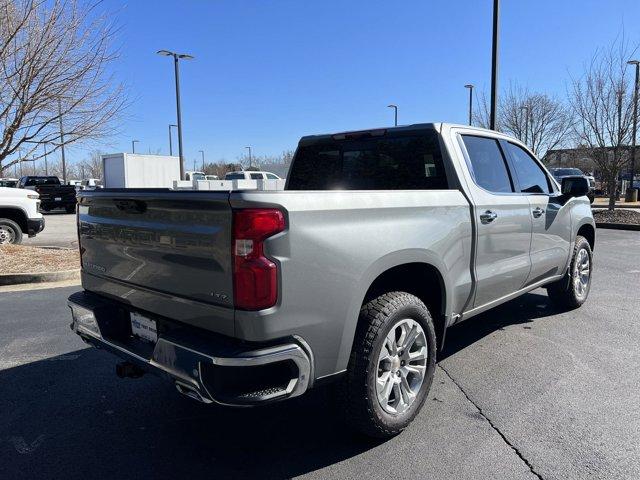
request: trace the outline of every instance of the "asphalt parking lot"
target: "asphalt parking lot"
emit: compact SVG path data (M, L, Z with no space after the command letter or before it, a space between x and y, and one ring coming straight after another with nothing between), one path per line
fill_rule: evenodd
M156 377L121 380L114 375L115 357L84 345L68 328L70 318L64 301L77 287L0 293L0 477L5 478L247 478L330 478L529 479L640 478L640 327L639 323L640 233L599 230L596 248L594 280L589 300L579 311L559 312L550 306L544 290L538 290L450 329L428 401L416 421L402 434L386 442L367 440L343 430L328 392L323 391L277 405L245 410L202 405L178 395L172 387Z
M45 219L45 229L35 237L29 238L24 237L23 244L31 246L54 246L74 248L78 247L77 239L76 220L75 214L68 214L62 210L42 213Z

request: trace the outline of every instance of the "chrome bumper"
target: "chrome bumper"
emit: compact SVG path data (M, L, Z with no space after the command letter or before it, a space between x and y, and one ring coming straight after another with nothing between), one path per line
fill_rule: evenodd
M106 337L101 330L101 321L95 314L96 304L86 299L93 297L80 292L71 296L68 301L72 314L71 329L88 343L111 352L132 363L145 371L169 377L174 383L179 392L204 403L214 402L219 404L237 406L247 406L299 396L307 390L311 377L311 365L310 356L300 344L293 342L245 350L234 348L226 350L230 355L221 354L225 349L192 336L190 340L178 340L174 338L166 338L161 334L153 347L149 346L149 355L142 354L126 343ZM213 378L216 367L257 367L275 364L280 362L290 362L296 368L286 368L292 372L290 379L286 378L276 386L229 396L215 391Z

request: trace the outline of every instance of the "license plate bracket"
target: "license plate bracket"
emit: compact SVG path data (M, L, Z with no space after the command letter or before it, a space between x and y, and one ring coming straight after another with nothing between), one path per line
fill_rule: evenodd
M157 322L136 312L130 312L130 318L132 333L135 336L147 342L155 344L158 338L157 333Z

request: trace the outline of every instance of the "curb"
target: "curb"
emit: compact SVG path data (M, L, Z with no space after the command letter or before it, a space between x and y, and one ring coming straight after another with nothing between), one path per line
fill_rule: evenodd
M80 277L80 269L55 272L31 273L0 274L0 285L11 285L33 283L54 282L79 279Z
M596 222L596 227L606 229L613 229L633 231L640 231L640 225L634 224L608 223L610 222Z

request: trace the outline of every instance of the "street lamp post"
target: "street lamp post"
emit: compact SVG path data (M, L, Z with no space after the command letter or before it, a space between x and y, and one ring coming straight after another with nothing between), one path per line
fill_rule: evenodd
M174 72L175 78L176 100L177 121L178 137L178 143L180 163L180 173L181 179L184 179L184 163L182 139L182 126L181 115L180 98L179 75L179 59L193 59L193 56L186 54L181 54L165 50L159 50L157 53L164 56L172 56L174 60Z
M138 141L140 140L133 140L131 141L132 147L132 153L135 154L135 144L140 142Z
M66 186L67 181L66 164L65 151L64 144L65 146L62 116L61 98L58 98L59 116L60 141L62 166L63 182Z
M48 176L48 167L47 154L47 150L46 143L47 142L43 143L44 150L44 154L45 172L45 176Z
M490 129L495 131L496 127L497 107L498 71L499 36L499 14L500 0L494 0L493 5L493 24L492 47L492 57L491 80L491 95L490 118Z
M391 104L387 106L389 107L387 108L393 108L394 110L394 126L397 126L398 124L398 109L397 105L393 104Z
M249 153L249 168L252 168L252 151L251 146L246 146L245 149L248 149Z
M638 118L638 98L640 86L640 60L631 60L626 63L631 65L635 65L635 78L633 100L633 118L632 135L631 158L631 188L627 190L625 197L626 201L637 201L637 191L634 187L635 161L636 153L637 120Z
M467 84L463 87L469 89L469 96L468 117L468 125L471 126L472 124L472 113L473 97L473 93L474 85L472 84Z
M177 125L173 124L169 124L169 150L170 156L173 156L172 141L171 127L177 127Z
M204 152L203 150L199 150L200 154L201 152L202 160L202 171L204 174L205 166L205 157Z
M530 106L528 105L523 105L520 109L520 110L525 111L525 122L524 129L525 127L524 136L524 142L528 147L528 132L529 126Z

